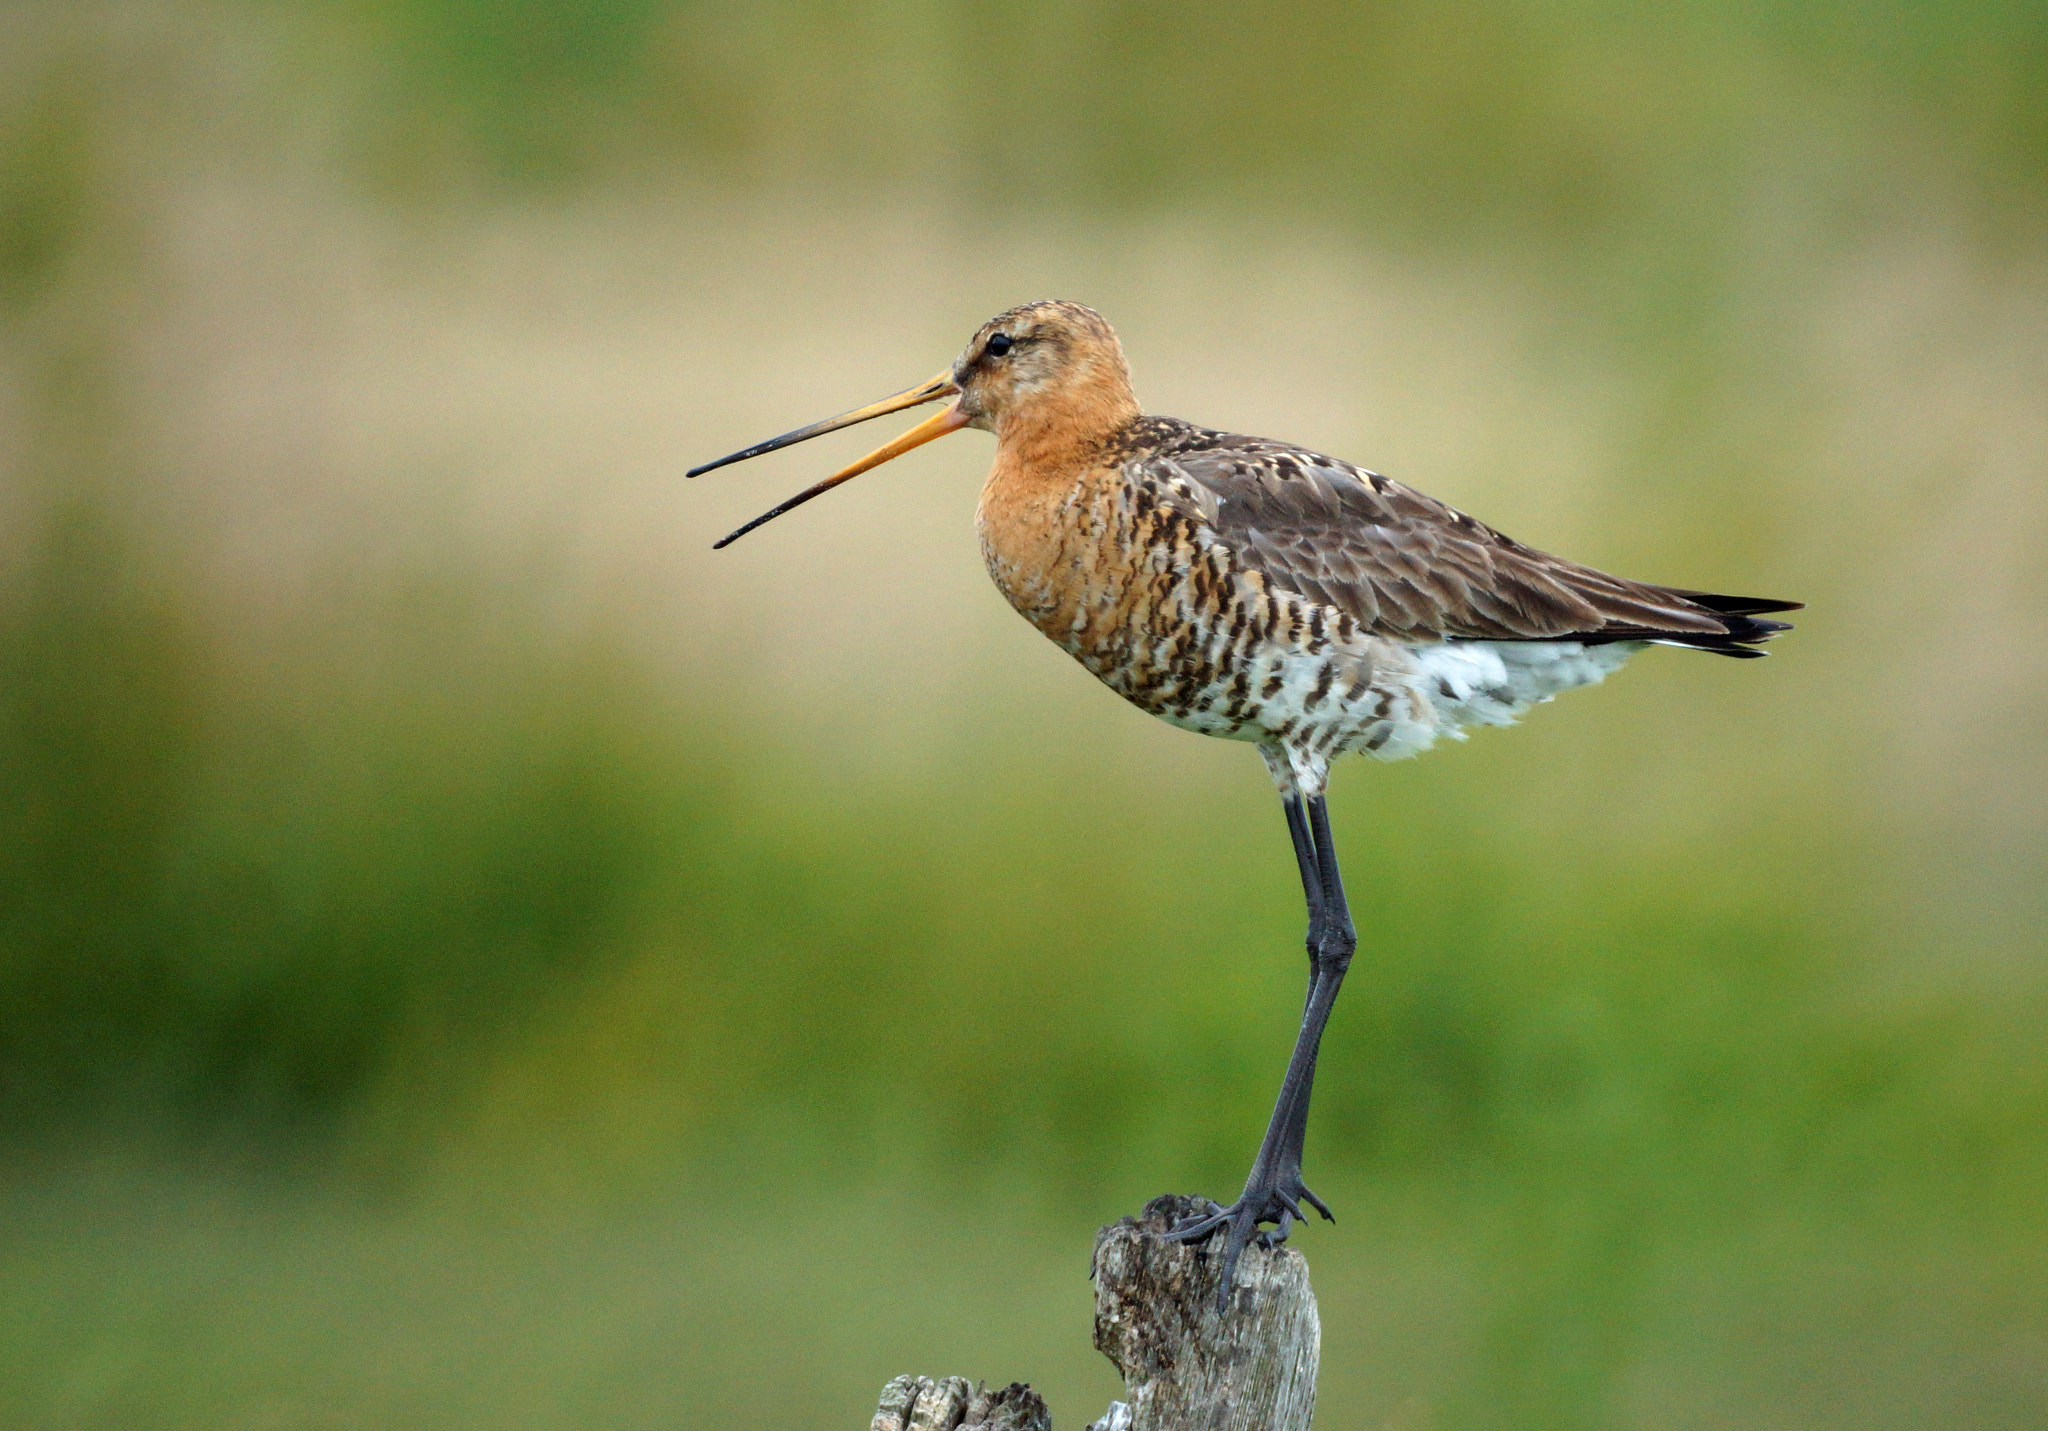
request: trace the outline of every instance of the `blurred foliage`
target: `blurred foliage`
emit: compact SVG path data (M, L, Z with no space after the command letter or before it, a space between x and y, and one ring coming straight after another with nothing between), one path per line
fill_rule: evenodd
M835 1224L868 1218L892 1253L936 1247L1018 1263L1030 1308L1070 1307L1072 1230L1143 1200L1166 1170L1217 1192L1239 1175L1287 1042L1299 912L1277 813L1249 779L1241 792L1099 768L1093 751L990 740L932 755L921 784L851 773L762 738L714 679L676 689L604 622L558 621L532 565L456 542L336 582L257 637L149 496L157 489L147 395L130 339L161 301L146 164L153 72L122 47L116 14L22 7L0 96L0 325L4 325L9 520L0 611L0 1135L22 1224L0 1383L80 1358L70 1390L13 1391L13 1424L222 1424L226 1396L146 1330L123 1352L144 1370L93 1370L106 1306L149 1320L159 1284L238 1257L305 1307L309 1340L419 1315L414 1247L267 1202L276 1184L430 1207L429 1259L484 1301L579 1274L521 1259L564 1232L520 1223L536 1207L601 1218L682 1198L701 1242L650 1234L684 1309L716 1319L719 1266L756 1258L787 1280L763 1361L804 1416L908 1366L849 1364L806 1318L857 1305L859 1277L904 1275ZM2036 4L1367 5L353 1L338 7L235 6L203 12L247 37L261 136L415 219L606 192L697 185L697 192L938 190L966 211L1231 216L1246 251L1305 225L1359 240L1523 262L1633 336L1665 411L1726 407L1701 395L1754 389L1756 446L1802 397L1753 360L1767 216L1818 234L1816 248L1880 221L1875 199L1914 167L1934 174L1976 228L1980 262L2021 262L2048 219L2048 11ZM1881 1395L1771 1424L2022 1426L2048 1415L2035 1315L2048 1072L2038 1052L2039 989L1989 1000L1960 978L1905 996L1878 977L1908 921L1897 908L1891 836L1826 767L1808 778L1749 768L1744 732L1701 732L1711 789L1652 772L1634 789L1697 803L1683 840L1593 817L1603 796L1530 781L1531 746L1488 740L1339 793L1354 902L1369 913L1372 958L1360 961L1324 1060L1312 1150L1385 1250L1412 1236L1468 1280L1461 1344L1430 1366L1444 1427L1724 1424L1631 1410L1630 1369L1689 1347L1689 1297L1720 1295L1747 1336L1821 1346L1819 1371L1756 1372L1767 1388L1836 1375L1891 1388L1881 1350L1911 1337L1867 1310L1958 1284L2017 1341L1976 1384L1940 1368ZM1732 437L1650 422L1644 469L1674 472L1732 545L1772 518ZM40 1160L114 1147L156 1170L72 1212L38 1203ZM828 1295L730 1225L757 1202L853 1269ZM418 1372L420 1424L515 1424L499 1391L445 1368ZM190 1366L235 1368L286 1311L213 1306L219 1344ZM187 1207L154 1184L163 1166L222 1174L226 1207ZM276 1244L188 1252L179 1240L248 1219ZM1363 1277L1328 1254L1333 1308L1364 1306ZM635 1257L591 1275L592 1303L638 1285ZM1061 1229L1056 1252L999 1239L1003 1222ZM1546 748L1589 771L1609 754L1595 736ZM680 1403L594 1412L637 1425ZM2037 953L2038 930L1977 932Z
M13 1137L47 1131L48 1120L170 1113L197 1133L229 1120L270 1138L307 1119L324 1122L362 1090L388 1044L424 1024L457 1035L586 963L636 897L689 790L642 748L650 736L617 664L596 653L492 646L497 616L424 575L321 634L304 670L282 661L255 686L208 643L204 621L168 579L152 575L104 512L83 506L56 513L11 612L5 645L6 955L0 1024L6 1123Z
M1938 165L1993 229L2037 231L2048 204L2048 22L2039 6L2002 0L1736 4L1359 4L929 3L895 0L843 5L786 0L746 8L627 0L571 4L376 1L352 6L366 50L386 78L370 111L398 155L435 155L514 188L668 165L736 185L887 180L942 187L975 205L1072 213L1245 211L1251 244L1266 225L1308 222L1433 248L1547 240L1559 251L1662 248L1684 255L1741 243L1757 177L1850 182L1826 220L1847 228L1903 166Z

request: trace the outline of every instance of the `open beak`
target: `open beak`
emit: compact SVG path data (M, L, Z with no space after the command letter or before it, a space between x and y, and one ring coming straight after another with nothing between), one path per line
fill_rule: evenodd
M686 475L692 478L719 467L774 451L833 431L897 411L959 394L960 390L949 368L923 384L875 403L787 433L690 470ZM756 528L848 480L928 442L966 425L969 419L956 402L889 443L756 518L714 543L714 549L722 548Z

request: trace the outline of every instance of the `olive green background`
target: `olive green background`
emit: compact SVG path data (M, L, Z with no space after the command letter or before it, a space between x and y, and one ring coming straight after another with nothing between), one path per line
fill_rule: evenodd
M1322 1299L1324 1428L2031 1428L2048 1422L2048 972L2048 12L2029 4L1096 4L379 0L329 3L12 3L0 12L0 1416L7 1428L857 1428L898 1371L1033 1380L1076 1428L1118 1388L1087 1340L1092 1230L1167 1189L1231 1194L1262 1128L1301 997L1300 897L1276 803L1250 750L1179 733L1125 708L1008 612L980 572L970 517L988 442L971 432L917 453L714 555L711 540L886 436L880 425L686 483L692 463L922 380L991 312L1039 296L1089 301L1120 327L1149 409L1310 443L1438 493L1529 542L1645 578L1810 602L1763 663L1651 650L1608 684L1409 764L1344 768L1331 799L1363 944L1322 1058L1308 1175L1343 1221L1299 1233Z

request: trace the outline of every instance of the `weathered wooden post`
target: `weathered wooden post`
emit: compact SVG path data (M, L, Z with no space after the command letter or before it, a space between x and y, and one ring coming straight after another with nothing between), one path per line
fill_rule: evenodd
M1215 1307L1220 1258L1208 1244L1193 1247L1166 1241L1162 1234L1177 1221L1211 1206L1204 1200L1169 1195L1153 1200L1141 1214L1100 1230L1093 1263L1096 1298L1094 1344L1119 1368L1127 1392L1088 1431L1308 1431L1314 1403L1321 1330L1304 1258L1292 1249L1246 1248L1229 1308L1220 1314ZM1051 1417L1042 1399L1029 1386L1014 1383L994 1393L960 1378L905 1377L893 1379L884 1389L871 1431L1050 1431Z

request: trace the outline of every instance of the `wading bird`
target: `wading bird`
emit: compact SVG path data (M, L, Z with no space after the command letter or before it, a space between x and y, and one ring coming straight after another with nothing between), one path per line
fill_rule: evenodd
M1255 744L1278 788L1306 899L1310 973L1305 1012L1272 1116L1239 1200L1175 1228L1180 1241L1225 1233L1219 1303L1228 1301L1239 1254L1255 1232L1269 1247L1284 1239L1306 1203L1335 1220L1301 1178L1300 1165L1319 1043L1356 945L1324 799L1331 759L1348 751L1400 759L1475 724L1502 725L1563 690L1599 681L1648 643L1747 657L1787 623L1757 618L1801 603L1704 593L1631 581L1526 547L1463 513L1385 477L1300 447L1141 414L1118 338L1100 314L1073 302L1034 302L986 322L951 366L915 388L692 469L690 477L902 409L951 398L940 413L720 540L718 548L860 473L964 426L992 432L998 447L976 513L982 552L996 586L1022 616L1113 690L1140 708L1184 729Z

